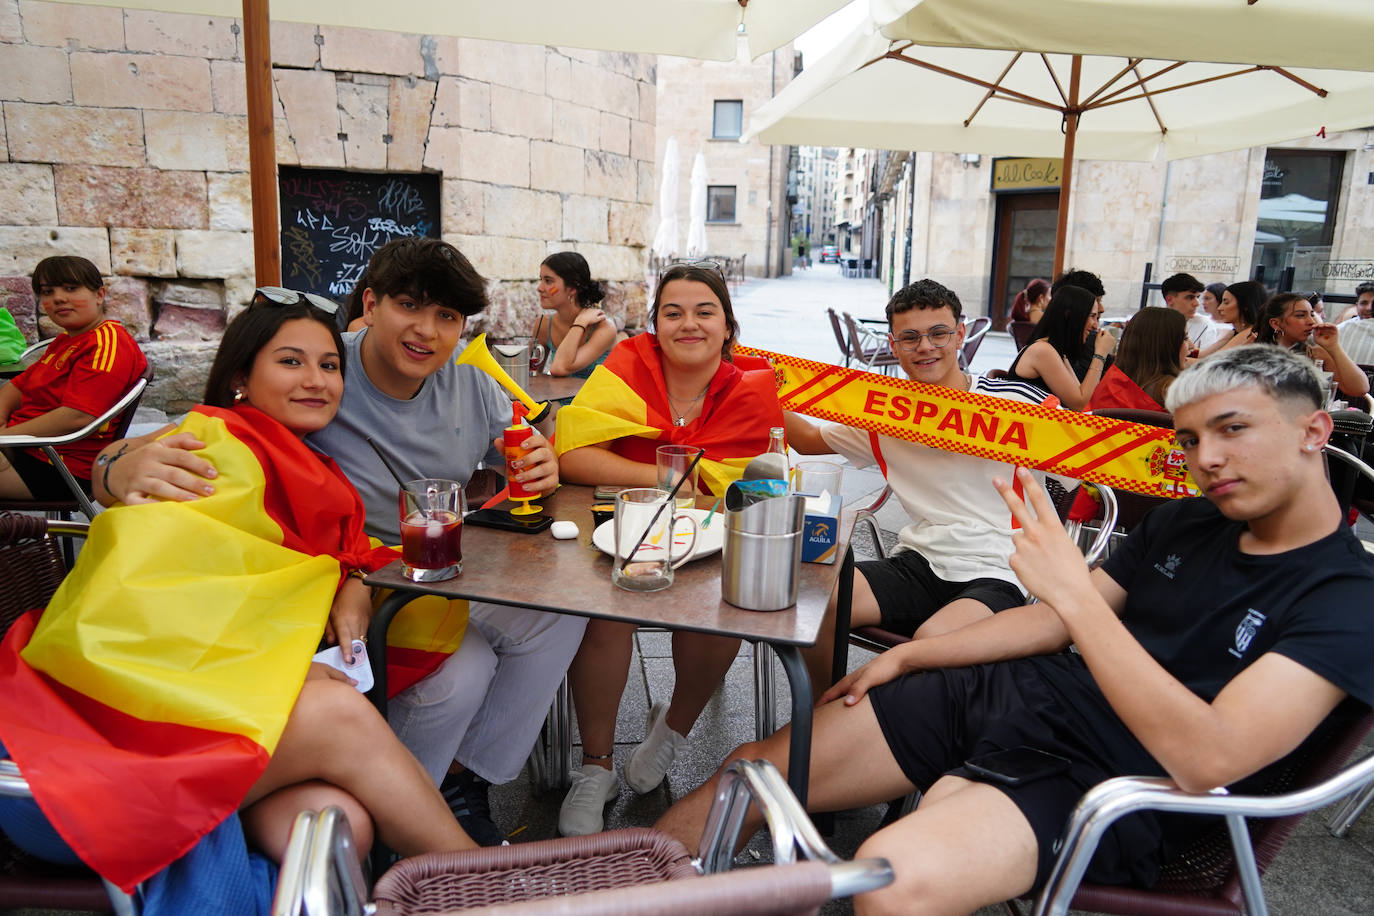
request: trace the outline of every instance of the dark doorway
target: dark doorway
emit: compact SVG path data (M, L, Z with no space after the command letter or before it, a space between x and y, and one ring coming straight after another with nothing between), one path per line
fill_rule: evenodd
M1059 194L1055 191L1042 193L1000 194L997 199L995 245L989 313L993 320L992 329L1004 330L1009 322L1012 304L1016 296L1031 279L1038 277L1049 280L1053 265L1055 237Z

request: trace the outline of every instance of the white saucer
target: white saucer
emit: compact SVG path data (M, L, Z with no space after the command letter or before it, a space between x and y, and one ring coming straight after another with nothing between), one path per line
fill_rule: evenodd
M724 520L722 511L716 511L708 527L699 532L696 548L689 562L720 552L723 548L724 530ZM608 555L614 555L614 521L610 520L599 525L594 531L592 537L592 544ZM674 534L674 554L678 555L690 543L691 537L690 527L677 523ZM676 517L691 516L700 524L709 513L708 509L676 509Z

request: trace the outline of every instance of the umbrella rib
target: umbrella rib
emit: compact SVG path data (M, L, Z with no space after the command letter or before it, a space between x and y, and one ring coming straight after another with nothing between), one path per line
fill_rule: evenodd
M967 128L987 101L998 94L1003 80L1021 56L1021 52L1016 52L995 82L996 88L987 91L967 119L963 123ZM997 96L1001 99L1006 96Z
M1110 82L1106 84L1088 100L1092 107L1109 104L1116 97L1135 89L1140 89L1144 90L1147 83L1165 75L1183 66L1183 62L1174 62L1147 76L1141 76L1137 68L1143 59L1138 57L1130 60L1125 68ZM1101 95L1113 83L1128 71L1136 71L1137 80L1122 86L1105 95ZM1097 100L1100 94L1102 99Z
M1097 103L1093 108L1100 108L1144 98L1150 95L1158 95L1221 80L1263 71L1273 71L1298 83L1321 97L1325 97L1328 92L1303 81L1292 74L1275 67L1257 65L1246 69L1213 76L1163 88L1146 91L1141 94Z
M1328 91L1302 79L1284 68L1260 65L1258 69L1268 70L1282 76L1314 93L1319 97L1324 98L1328 97Z
M1131 58L1118 72L1109 79L1103 82L1099 88L1084 99L1083 104L1086 107L1092 106L1099 96L1106 92L1128 73L1134 71L1143 58ZM1119 88L1116 92L1128 90L1131 86Z
M1163 123L1158 110L1150 93L1148 90L1143 90L1145 95L1145 99L1160 129L1161 135L1167 134L1168 129ZM1132 67L1132 70L1139 79L1141 76L1138 67ZM1143 77L1141 80L1143 85Z
M901 61L916 66L962 81L1005 94L1008 100L1056 111L1063 111L1061 106L1009 88L1002 86L922 60L906 56L903 52L915 43L910 43L902 48L888 51L883 57Z
M1068 100L1063 88L1058 77L1048 59L1047 54L1041 53L1039 55L1046 68L1065 107L1068 107Z

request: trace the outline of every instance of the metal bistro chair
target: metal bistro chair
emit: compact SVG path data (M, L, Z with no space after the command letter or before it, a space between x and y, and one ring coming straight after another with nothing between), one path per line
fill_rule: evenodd
M59 471L71 493L71 500L0 500L0 509L67 513L78 511L91 520L97 511L89 496L82 490L56 450L60 446L67 445L84 439L110 424L114 424L114 439L124 438L142 396L153 377L153 370L150 363L140 378L106 411L78 430L61 436L39 437L20 435L4 435L0 429L0 447L12 447L41 448L51 464Z
M886 339L874 332L861 327L850 313L846 312L842 315L849 332L850 348L853 359L861 363L866 371L879 371L887 375L889 370L899 366L899 362Z
M1013 320L1008 323L1007 327L1013 339L1015 345L1018 352L1023 349L1030 342L1030 336L1034 329L1035 323L1028 321Z
M345 817L337 807L298 815L280 872L274 914L315 916L372 912L397 916L413 913L592 914L653 912L657 914L812 913L826 901L882 888L892 882L892 869L884 858L843 862L827 847L774 766L766 761L737 761L723 773L695 860L678 841L652 829L617 830L587 837L552 840L459 853L431 854L400 861L375 885L375 904L366 903L366 888ZM729 870L749 801L759 805L773 840L774 865Z
M0 637L6 633L14 620L31 609L45 607L67 572L57 538L84 538L88 522L57 521L0 510ZM31 907L133 914L135 910L129 897L85 868L49 864L20 849L11 838L0 833L0 909ZM32 794L17 765L9 759L0 760L0 796L32 799Z
M1166 778L1120 777L1102 782L1087 792L1070 817L1060 854L1033 911L1037 916L1066 914L1069 907L1096 912L1145 916L1185 914L1240 914L1268 916L1260 879L1304 814L1355 793L1356 800L1374 790L1374 754L1341 768L1374 724L1374 713L1354 699L1347 699L1278 767L1261 794L1231 795L1220 789L1207 794L1186 794ZM1079 884L1102 835L1119 817L1145 810L1184 814L1212 814L1224 818L1164 864L1154 889Z
M826 311L835 337L840 350L844 366L849 367L852 356L852 348L846 337L846 333L839 316L833 308L827 307Z
M960 369L967 370L991 325L992 319L987 316L979 316L966 325L966 334L959 358Z

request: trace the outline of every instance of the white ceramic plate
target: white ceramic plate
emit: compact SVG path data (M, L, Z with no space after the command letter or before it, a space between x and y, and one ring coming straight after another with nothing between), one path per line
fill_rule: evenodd
M690 562L721 551L723 547L724 529L724 520L722 511L716 511L709 526L699 532L696 548ZM599 525L593 532L592 539L593 545L608 555L614 555L614 521L610 520ZM673 554L677 557L691 541L691 532L690 527L678 521L675 526ZM677 518L690 515L700 524L709 513L708 509L677 509Z

